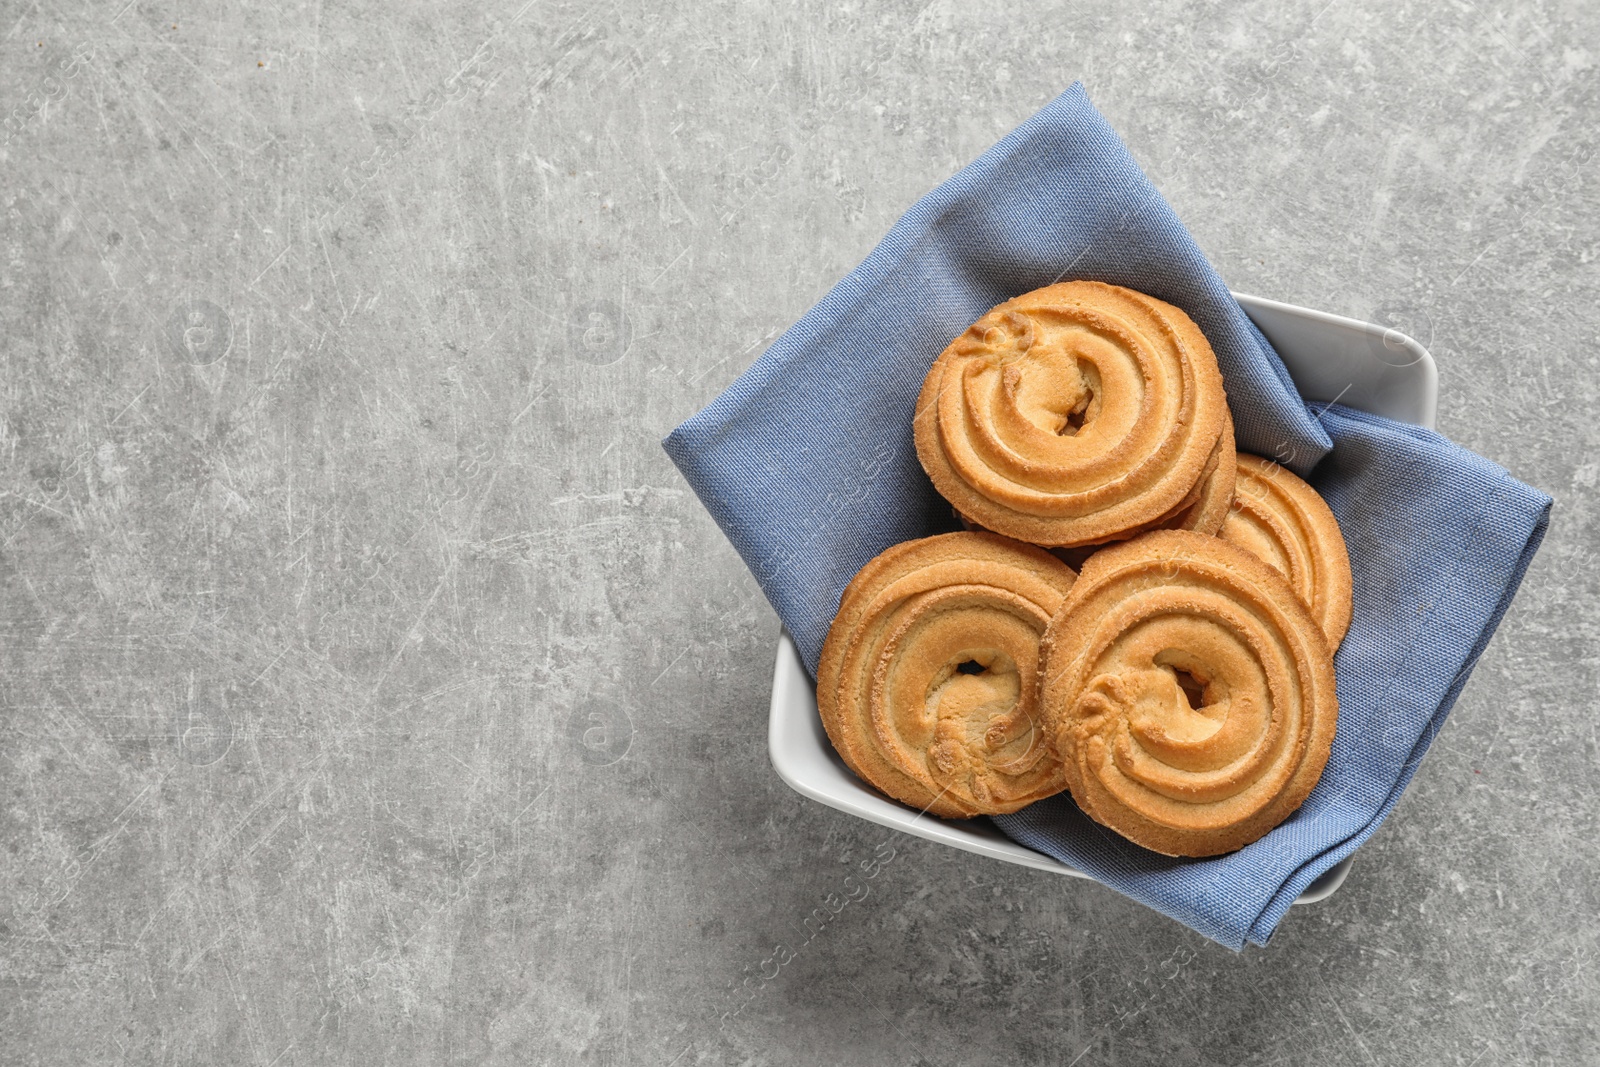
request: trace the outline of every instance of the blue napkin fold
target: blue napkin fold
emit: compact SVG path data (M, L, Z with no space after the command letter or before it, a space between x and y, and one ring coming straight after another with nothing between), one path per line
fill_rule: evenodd
M1168 859L1139 848L1086 820L1065 794L994 821L1009 837L1074 866L1237 951L1247 940L1263 945L1298 892L1366 839L1392 808L1511 599L1547 525L1551 499L1431 432L1337 406L1314 415L1299 397L1278 357L1078 84L912 207L867 259L764 353L725 393L667 437L665 449L751 569L813 671L844 586L863 564L892 544L954 528L951 512L920 470L910 428L915 399L933 358L984 311L1007 298L1068 277L1122 284L1176 304L1195 319L1218 353L1241 451L1289 457L1330 502L1346 534L1356 581L1353 623L1336 660L1341 712L1338 737L1324 777L1300 811L1262 840L1230 856L1201 861Z

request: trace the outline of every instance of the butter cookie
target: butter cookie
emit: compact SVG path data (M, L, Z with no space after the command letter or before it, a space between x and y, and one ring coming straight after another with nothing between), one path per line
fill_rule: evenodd
M895 545L867 563L847 586L823 649L817 675L817 704L829 738L844 761L863 780L911 807L951 819L1011 812L1065 788L1061 768L1038 729L1037 692L1040 636L1074 582L1074 571L1044 550L986 532L956 532Z
M1336 729L1338 708L1331 654L1319 624L1280 574L1248 552L1218 538L1184 531L1154 531L1092 555L1045 633L1040 703L1047 741L1063 766L1071 796L1090 818L1144 847L1170 856L1207 856L1231 852L1261 837L1298 809L1321 775Z
M1336 649L1347 632L1352 612L1352 574L1347 550L1338 522L1323 498L1308 484L1277 463L1245 453L1237 457L1236 495L1219 534L1225 540L1246 549L1284 575L1323 629L1331 649Z
M992 309L940 354L925 379L913 418L918 458L938 491L973 525L1050 548L1114 541L1157 526L1172 525L1214 532L1231 498L1233 440L1222 380L1212 348L1193 321L1175 306L1123 287L1076 280L1031 291Z

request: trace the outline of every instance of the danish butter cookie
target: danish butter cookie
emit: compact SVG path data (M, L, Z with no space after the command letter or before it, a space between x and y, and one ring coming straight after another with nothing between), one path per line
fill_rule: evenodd
M1308 484L1275 462L1243 453L1237 457L1238 473L1234 502L1222 526L1220 537L1247 550L1285 576L1322 628L1332 649L1336 649L1347 632L1352 612L1352 576L1347 549L1335 516L1320 495Z
M1141 846L1172 856L1209 856L1233 851L1263 836L1298 808L1322 774L1336 729L1338 707L1331 656L1320 626L1281 575L1249 553L1216 537L1184 531L1156 531L1102 550L1091 557L1045 633L1040 701L1048 744L1062 762L1069 790L1086 815Z
M828 736L847 765L867 783L912 807L949 818L1008 813L1065 788L1061 769L1037 728L1037 684L1040 635L1075 579L1074 571L1043 550L986 532L956 532L896 545L867 563L848 585L823 650L817 674L817 702Z
M1221 376L1210 344L1184 311L1127 288L1077 280L1048 286L1001 304L978 320L937 358L926 378L915 410L914 433L919 459L936 487L961 515L980 527L1042 546L1071 547L1118 539L1164 524L1214 531L1231 496L1233 440Z

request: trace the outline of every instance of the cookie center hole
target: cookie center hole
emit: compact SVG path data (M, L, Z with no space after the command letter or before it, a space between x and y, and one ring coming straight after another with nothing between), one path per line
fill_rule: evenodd
M1189 671L1179 668L1171 668L1179 687L1184 694L1192 710L1198 710L1205 706L1205 684Z
M969 675L977 675L985 673L986 668L975 660L969 659L958 664L955 669L957 673Z
M1094 391L1090 388L1086 388L1078 403L1069 411L1064 416L1061 424L1056 431L1059 436L1076 436L1081 430L1087 420L1089 408L1094 398Z

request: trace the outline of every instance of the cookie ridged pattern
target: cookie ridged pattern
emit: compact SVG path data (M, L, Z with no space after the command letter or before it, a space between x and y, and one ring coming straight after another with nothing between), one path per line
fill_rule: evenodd
M1044 743L1037 707L1040 637L1074 581L1074 571L1044 551L991 533L958 532L895 545L868 563L847 586L818 667L817 704L831 742L852 771L881 791L917 809L952 819L1011 812L1066 788L1060 764Z
M1235 498L1219 534L1225 540L1247 550L1284 575L1324 630L1330 649L1336 649L1347 632L1352 612L1352 577L1347 548L1335 516L1320 495L1308 484L1276 462L1243 453L1237 457L1238 476Z
M1046 631L1041 696L1047 741L1061 761L1072 797L1091 818L1145 847L1171 856L1207 856L1233 851L1261 837L1299 807L1320 776L1336 730L1337 706L1332 663L1321 628L1281 575L1249 553L1217 538L1184 531L1157 531L1094 554Z
M1197 327L1180 309L1151 297L1104 283L1077 281L1048 286L1003 303L982 317L937 358L924 382L913 421L917 453L937 490L977 526L1036 544L1069 548L1122 538L1164 525L1188 525L1214 533L1232 496L1232 427L1215 355Z

